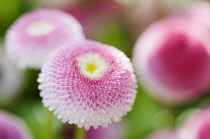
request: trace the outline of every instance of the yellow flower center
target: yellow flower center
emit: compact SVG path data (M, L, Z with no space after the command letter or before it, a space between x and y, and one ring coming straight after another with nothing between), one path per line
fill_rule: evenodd
M108 64L103 57L99 54L91 52L84 54L78 57L77 60L78 67L80 71L80 73L86 77L90 78L91 79L101 79L99 78L103 77L104 73L106 72L108 68Z
M86 71L92 74L93 73L95 73L93 72L99 68L94 64L87 64L87 66Z

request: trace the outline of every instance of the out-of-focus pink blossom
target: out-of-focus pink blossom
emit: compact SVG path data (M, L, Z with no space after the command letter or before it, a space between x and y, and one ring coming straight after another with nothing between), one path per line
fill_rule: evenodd
M141 81L150 92L158 98L168 103L176 104L181 103L185 103L195 99L204 94L209 86L210 80L210 60L209 37L206 31L206 28L204 28L198 24L193 22L185 18L168 18L163 20L162 20L148 28L138 40L135 47L134 52L133 50L134 55L133 59L135 67Z
M149 136L147 139L178 139L178 134L176 130L174 129L166 129L168 130L158 131Z
M191 114L189 118L188 118L186 122L181 128L179 131L179 139L209 139L210 135L210 107L207 107L207 108L195 111L195 112Z
M134 73L133 75L134 70L130 61L125 55L124 53L111 46L92 41L85 41L80 43L76 44L74 48L66 47L59 49L53 53L48 61L45 63L39 76L38 82L40 83L39 88L41 91L41 95L43 99L44 106L49 108L49 110L53 111L56 116L64 122L68 122L70 124L77 124L79 128L84 126L87 131L92 125L95 129L99 126L105 127L110 123L120 121L122 116L126 115L127 112L131 110L136 94L136 81Z
M6 112L2 111L0 111L0 139L32 139L32 137L28 129L25 124L24 124L22 120L21 120L15 116Z
M24 68L28 67L33 68L40 68L44 62L45 62L49 55L55 48L76 43L84 40L84 35L82 31L82 27L76 19L70 15L63 12L57 10L43 9L39 9L26 14L19 18L11 27L8 32L6 36L6 48L9 58L16 62L20 68Z

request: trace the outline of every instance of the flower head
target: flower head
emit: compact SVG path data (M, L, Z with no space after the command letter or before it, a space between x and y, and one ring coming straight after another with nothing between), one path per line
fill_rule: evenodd
M198 110L196 111L192 114L190 116L187 120L186 122L181 128L179 132L179 139L209 139L210 135L210 107L208 107L202 110Z
M157 23L150 27L139 39L136 44L134 51L134 64L137 70L138 75L142 82L148 90L157 97L165 102L174 104L177 103L184 103L192 100L197 98L205 92L209 86L210 80L210 53L208 37L209 37L204 28L198 24L191 22L189 24L189 20L182 18L168 18Z
M30 139L32 138L28 130L23 122L18 118L13 115L10 114L2 111L0 111L0 138L3 139Z
M135 98L136 90L136 81L132 65L129 59L121 52L113 47L92 41L85 41L81 43L76 44L74 48L65 47L55 51L43 67L38 80L44 105L56 114L63 122L67 122L71 124L78 124L78 128L84 126L87 130L91 125L96 128L100 125L104 127L113 121L117 122L130 110Z
M6 39L6 48L8 55L12 60L16 61L19 67L22 68L28 67L35 68L40 68L44 62L45 62L49 55L55 48L60 47L64 45L71 44L84 40L84 37L81 26L77 20L73 17L63 12L56 10L41 9L37 10L31 12L24 15L20 18L12 25L7 34Z

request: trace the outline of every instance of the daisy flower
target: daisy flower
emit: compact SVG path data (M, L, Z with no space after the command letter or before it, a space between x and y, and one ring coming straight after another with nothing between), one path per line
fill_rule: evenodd
M64 122L68 122L70 124L77 124L79 128L84 126L87 131L92 125L95 129L99 126L105 127L110 123L120 121L122 116L126 115L127 112L130 111L135 99L136 91L136 80L131 62L122 52L111 46L88 40L77 44L73 48L69 47L60 48L55 51L44 65L39 76L38 81L40 83L39 88L41 91L41 96L43 99L44 106L49 108L50 111L54 111L55 115Z
M51 52L56 48L65 45L73 44L80 41L84 40L84 35L80 24L75 18L70 15L63 12L57 10L43 9L39 9L26 14L19 18L11 27L8 31L6 37L6 50L9 58L15 61L20 68L40 68L46 60Z

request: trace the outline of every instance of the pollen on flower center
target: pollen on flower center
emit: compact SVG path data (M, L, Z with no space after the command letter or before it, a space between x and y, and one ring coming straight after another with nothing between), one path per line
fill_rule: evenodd
M108 64L107 66L107 62L104 59L103 57L96 53L94 53L90 52L92 53L87 53L78 57L77 60L79 69L82 75L91 79L98 79L102 77L107 70Z
M95 73L93 72L99 68L94 64L87 64L87 66L86 71L91 73Z
M49 21L48 21L40 20L42 21L38 21L30 24L27 28L27 32L29 35L36 36L46 35L51 33L53 32L55 28L55 24Z

